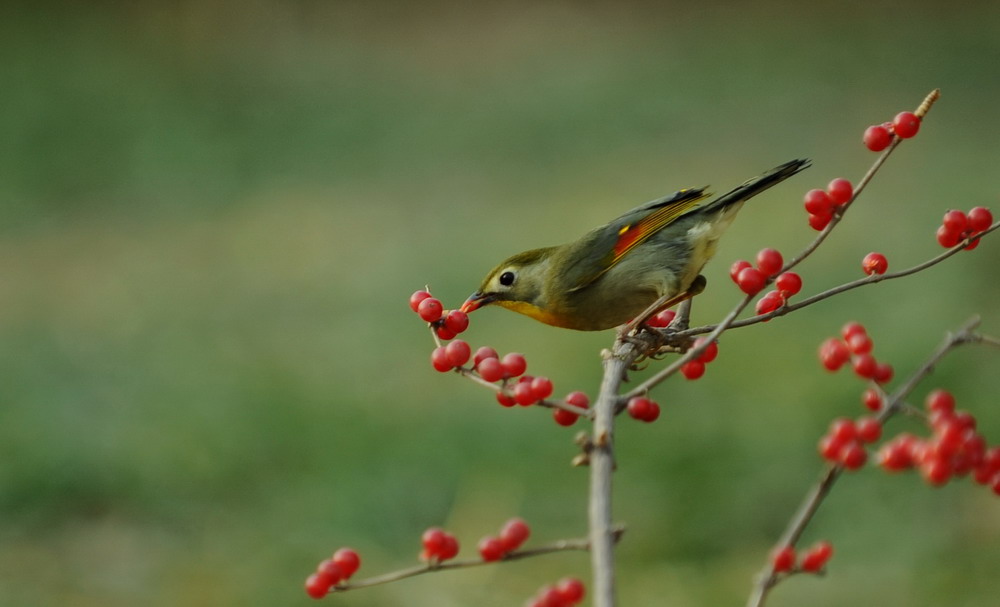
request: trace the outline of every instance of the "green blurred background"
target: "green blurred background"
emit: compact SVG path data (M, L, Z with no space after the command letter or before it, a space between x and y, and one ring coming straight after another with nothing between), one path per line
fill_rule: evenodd
M517 250L562 242L640 202L689 186L728 188L789 158L811 157L814 167L749 204L724 242L695 311L699 323L716 319L738 299L725 274L729 262L773 245L790 254L810 239L800 195L838 175L858 180L874 157L859 144L863 127L915 106L935 86L944 92L917 139L901 147L835 235L801 270L809 293L859 276L862 255L880 249L898 269L940 252L933 235L944 209L997 204L1000 4L876 3L415 3L205 1L10 5L0 14L0 605L306 605L301 582L320 559L341 545L362 551L362 576L410 565L424 527L444 524L464 541L463 555L511 514L527 517L538 541L580 536L585 530L586 471L569 468L574 430L555 427L543 410L501 410L487 392L429 367L430 338L405 304L410 292L427 284L449 305L458 305L495 261ZM851 318L868 324L878 354L904 374L916 366L950 329L979 312L986 332L1000 334L998 241L919 275L848 294L786 318L727 334L720 357L701 382L670 381L656 393L666 412L652 428L622 420L615 515L631 528L619 550L622 605L741 605L766 553L820 469L814 444L834 415L860 415L860 381L820 371L814 347ZM771 605L993 605L1000 590L1000 501L967 481L932 491L915 477L869 470L844 478L804 539L830 538L838 550L826 579L797 578L777 589ZM559 575L589 575L586 554L569 555L426 577L326 599L337 605L516 605ZM476 312L468 340L528 355L531 370L551 376L560 392L597 389L601 350L612 336L555 330L502 310ZM994 441L999 440L997 353L972 347L948 358L914 396L948 385ZM888 432L917 427L903 419Z

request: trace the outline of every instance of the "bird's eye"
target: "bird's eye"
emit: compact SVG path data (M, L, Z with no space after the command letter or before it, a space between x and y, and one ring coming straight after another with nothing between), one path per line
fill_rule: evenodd
M499 280L500 284L504 286L511 286L515 282L516 276L514 272L510 271L505 271L500 275Z

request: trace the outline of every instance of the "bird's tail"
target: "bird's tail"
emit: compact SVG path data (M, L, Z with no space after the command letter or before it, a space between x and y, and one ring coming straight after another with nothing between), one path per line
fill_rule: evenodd
M778 166L762 175L749 180L736 188L712 201L698 211L708 213L721 210L730 205L744 201L760 193L806 168L810 165L810 161L806 159L797 159Z

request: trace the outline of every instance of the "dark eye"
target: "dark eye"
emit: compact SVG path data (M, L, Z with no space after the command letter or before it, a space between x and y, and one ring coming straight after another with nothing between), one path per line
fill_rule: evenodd
M510 286L515 282L516 276L513 272L509 271L505 271L500 275L499 280L500 284L504 286Z

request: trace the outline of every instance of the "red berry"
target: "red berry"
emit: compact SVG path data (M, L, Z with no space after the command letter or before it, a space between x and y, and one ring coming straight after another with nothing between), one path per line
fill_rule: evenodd
M920 118L911 112L906 111L898 113L893 121L893 128L896 135L904 139L910 138L917 134L920 127Z
M454 367L449 360L446 348L447 347L442 346L435 348L432 352L431 359L433 367L440 372L448 372Z
M582 581L576 578L568 577L560 580L556 585L556 590L566 605L570 605L581 602L585 595L585 587Z
M865 443L872 443L876 441L881 437L882 431L882 425L880 421L873 417L863 417L858 419L855 425L858 439Z
M429 296L418 303L417 312L420 317L427 322L432 323L438 321L442 317L443 309L441 302L437 299Z
M894 375L894 370L891 364L886 362L877 362L872 380L879 384L884 384L890 382Z
M498 402L501 406L508 407L512 407L518 403L508 392L502 391L498 391L496 398Z
M913 466L913 459L911 456L911 450L915 440L909 435L900 435L895 439L882 445L878 453L878 462L886 471L893 472L904 470Z
M708 343L703 352L695 360L706 364L715 360L718 354L718 346L717 342L713 341ZM705 343L705 338L698 338L694 343L693 347L697 348L698 347Z
M946 390L940 389L936 389L929 393L925 400L925 405L928 412L942 412L949 413L954 412L956 403L952 394Z
M780 308L785 303L783 297L780 292L775 290L776 291L770 291L757 301L755 308L757 314L762 315L767 314Z
M975 207L969 211L967 217L969 229L976 233L984 231L990 227L993 222L993 218L989 209L982 207Z
M448 533L445 533L444 540L444 544L438 556L441 561L453 559L459 552L460 548L457 539L452 535Z
M502 358L501 362L507 376L512 377L516 377L521 375L526 371L527 365L525 357L519 353L509 353Z
M434 329L439 338L446 341L453 339L457 336L457 333L453 331L444 325L443 321L438 321L440 322L434 324Z
M361 563L359 555L354 549L344 547L337 550L332 557L333 562L339 567L345 579L351 577L359 568Z
M878 390L872 388L868 388L863 392L862 399L864 406L871 411L877 411L881 409L882 405L882 400Z
M873 379L875 374L877 363L873 356L869 354L863 354L853 357L852 364L855 374L864 379Z
M808 220L810 227L817 231L821 231L827 227L832 220L834 214L830 213L825 213L821 214L810 214Z
M410 308L417 313L419 304L425 299L431 297L431 294L425 290L418 290L411 295L409 301Z
M429 556L435 557L439 556L444 548L446 540L446 532L442 529L435 526L424 531L421 538L423 547Z
M478 363L477 370L481 378L488 382L495 382L502 379L505 371L501 362L495 358L487 358Z
M791 546L783 546L773 551L771 557L772 569L774 573L778 573L790 571L794 566L796 558L795 549Z
M866 354L871 352L873 347L873 343L870 337L864 333L855 333L846 338L846 342L849 350L854 354Z
M534 393L531 382L520 382L514 386L513 393L514 400L521 406L529 406L537 402Z
M566 403L584 409L588 408L589 404L589 399L585 393L579 391L575 391L568 394L565 399Z
M838 455L839 462L848 470L856 470L865 464L867 457L867 453L863 446L856 441L850 441L843 447Z
M509 552L517 549L527 540L530 535L530 528L526 522L520 518L514 518L507 521L500 530L499 539L505 551Z
M941 486L947 483L950 479L952 475L952 470L950 464L942 458L938 457L931 457L923 462L920 467L920 471L925 480L930 484L934 486Z
M821 362L826 369L830 371L836 371L848 361L850 357L850 353L844 342L836 338L829 338L821 344L819 351L819 357Z
M312 598L316 599L320 599L324 597L328 594L330 587L334 584L327 575L318 572L312 574L306 579L305 586L306 593Z
M979 238L975 238L964 247L962 248L965 250L972 250L976 248L979 244L980 240Z
M505 552L502 543L499 538L488 536L481 539L477 546L478 551L483 561L490 562L499 560L504 556Z
M821 189L812 189L807 192L804 197L804 207L807 212L812 215L828 215L832 214L835 203L827 192Z
M703 376L705 371L705 363L697 360L691 360L680 367L681 373L689 380L696 380Z
M866 129L863 136L863 140L866 147L873 152L878 152L883 150L888 147L892 140L892 135L884 125L873 125Z
M833 554L833 548L829 541L820 541L809 549L802 557L801 568L805 571L814 573L822 570Z
M734 283L739 284L738 277L739 273L745 268L753 267L751 263L745 260L737 260L731 264L730 269L730 276Z
M340 567L339 567L332 558L321 561L317 569L317 573L325 574L334 585L346 577Z
M764 248L758 252L756 260L758 270L763 274L768 277L775 275L780 271L783 265L783 259L781 253L775 249L771 248Z
M822 437L818 444L818 451L823 458L829 461L836 461L841 451L845 445L844 441L839 440L834 436L829 434Z
M630 416L637 420L649 422L654 421L659 415L659 406L653 401L644 397L634 397L627 402L627 410Z
M652 327L657 328L667 327L674 320L676 313L674 310L669 309L663 310L648 319L647 324Z
M531 388L536 401L543 400L551 395L553 391L553 385L550 379L543 377L535 377L531 383Z
M474 367L478 368L480 363L487 359L498 359L499 355L494 348L487 346L481 346L476 352L473 359L474 361Z
M946 211L942 221L942 226L948 231L959 235L964 232L969 228L968 223L968 219L965 213L960 210L953 210Z
M866 275L879 274L879 275L884 274L887 269L888 263L886 258L882 253L872 252L865 256L862 262L862 266L863 270Z
M757 269L752 267L745 267L737 274L737 284L742 291L749 295L754 295L762 289L766 280L764 275Z
M553 410L553 419L558 425L566 427L573 425L578 419L580 415L563 409L557 408Z
M849 340L853 336L857 334L867 335L867 332L865 328L861 323L854 321L850 321L841 328L841 335L845 341Z
M786 298L793 296L800 292L803 283L801 277L795 272L788 271L783 273L778 276L775 282L775 286L782 296Z
M445 349L448 362L454 367L461 367L471 358L471 348L468 343L462 340L455 340L448 344Z
M828 188L829 198L838 205L844 204L850 201L853 195L853 186L849 180L842 178L835 178L829 183Z
M951 248L957 245L962 238L961 233L949 230L946 226L942 225L937 229L936 236L937 241L943 248Z
M831 422L828 435L843 444L853 440L857 437L857 429L854 421L847 418L837 418Z
M450 310L444 318L444 322L446 327L457 335L465 331L469 325L469 319L468 315L460 310Z

